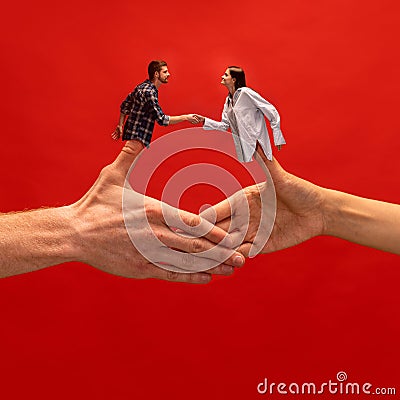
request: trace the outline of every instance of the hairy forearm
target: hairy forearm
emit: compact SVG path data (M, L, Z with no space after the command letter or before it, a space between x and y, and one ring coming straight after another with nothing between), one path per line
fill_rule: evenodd
M359 197L336 191L325 189L325 196L326 200L324 210L326 230L326 234L338 237L352 242L390 252L400 254L400 205L393 204Z
M178 116L170 116L169 119L169 125L172 125L183 122L188 120L187 115L182 115Z
M50 266L74 260L74 240L75 234L73 226L73 218L69 207L62 207L58 208L53 208L6 214L0 214L0 277L5 277L37 270Z

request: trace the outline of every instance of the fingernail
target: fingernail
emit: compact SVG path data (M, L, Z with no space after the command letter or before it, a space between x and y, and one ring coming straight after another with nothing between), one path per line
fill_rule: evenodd
M235 266L242 266L244 263L244 258L242 256L238 255L234 257L233 262Z
M203 274L201 277L201 282L204 283L209 283L211 280L211 276L208 274Z

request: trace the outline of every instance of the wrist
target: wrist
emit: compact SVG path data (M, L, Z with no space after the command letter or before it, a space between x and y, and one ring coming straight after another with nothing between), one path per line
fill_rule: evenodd
M57 209L61 226L61 239L62 243L61 254L66 259L62 262L76 261L80 261L79 255L81 254L82 240L81 236L79 234L79 226L78 217L73 205L61 207Z
M342 193L331 189L321 188L321 192L323 196L322 208L323 220L324 221L323 228L323 235L333 236L340 237L340 232L347 218L346 215L349 215L350 210L348 208L345 203L345 199Z
M96 233L96 227L91 216L93 214L87 209L87 205L85 199L82 199L68 207L68 215L71 226L70 228L73 232L70 239L71 261L87 263L90 258L90 252L94 246L89 244L91 236Z

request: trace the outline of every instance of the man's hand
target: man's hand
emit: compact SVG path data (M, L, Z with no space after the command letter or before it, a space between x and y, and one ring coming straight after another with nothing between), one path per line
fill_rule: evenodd
M196 215L177 209L159 201L135 192L130 188L124 188L126 176L133 161L143 147L141 143L136 141L128 141L115 161L101 171L100 176L90 190L77 202L69 206L0 215L0 277L16 275L71 261L81 261L109 273L137 279L155 278L173 281L196 283L208 283L212 274L230 275L233 271L233 266L240 266L245 262L242 255L226 247L232 244L226 232ZM152 259L161 264L170 264L170 270L158 267L146 259L132 243L131 237L135 237L135 242L150 247ZM182 236L169 227L179 229L190 234L203 237L190 238ZM122 210L122 204L124 189L127 194L128 207L124 216ZM205 270L213 266L208 272L192 273L187 272Z
M204 123L205 119L205 117L198 114L192 114L193 116L197 121L196 123Z
M186 117L187 117L187 121L193 124L197 124L201 121L200 120L196 114L187 114Z
M115 132L114 130L111 135L112 139L117 140L121 137L122 133L122 127L121 125L117 125L116 130L115 128Z
M211 273L227 275L232 274L234 266L241 266L245 259L239 254L225 247L214 245L224 240L227 244L226 232L196 215L177 209L159 201L142 195L131 190L128 194L130 211L124 221L122 213L122 198L126 175L138 151L134 142L128 141L115 162L103 169L98 180L83 198L71 206L79 238L76 259L113 274L134 278L154 278L193 283L206 283L210 281ZM133 245L126 229L125 222L130 230L130 236L152 251L152 260L177 267L174 271L179 269L190 271L195 265L195 270L205 270L213 265L222 264L204 273L181 273L168 271L151 264ZM179 235L166 224L166 219L180 229L192 234L205 235L205 238L189 238ZM207 258L188 253L197 253L214 248ZM161 246L152 239L154 235L165 245ZM170 247L180 251L172 251Z

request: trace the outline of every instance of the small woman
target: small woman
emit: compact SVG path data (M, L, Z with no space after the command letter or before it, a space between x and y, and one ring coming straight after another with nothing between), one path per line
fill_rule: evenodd
M256 150L264 160L272 160L272 149L265 121L264 116L268 119L272 129L275 144L280 151L282 145L286 143L280 128L280 117L275 107L253 90L246 86L245 74L242 68L235 66L230 66L226 70L222 77L221 83L227 88L229 92L224 105L221 123L202 116L197 116L200 121L204 123L203 128L207 130L216 130L225 131L230 128L232 132L236 150L239 161L244 162L250 162Z

